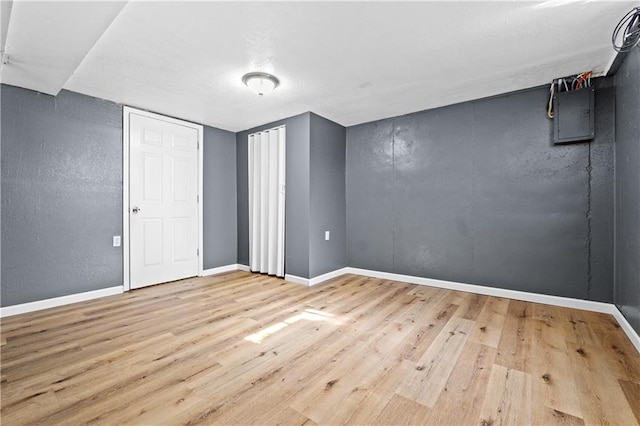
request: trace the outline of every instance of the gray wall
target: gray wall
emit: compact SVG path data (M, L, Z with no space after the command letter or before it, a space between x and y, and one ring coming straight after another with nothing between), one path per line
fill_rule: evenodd
M345 171L346 128L338 124L312 113L310 119L310 210L309 233L309 277L312 278L342 268L346 266L346 216ZM330 241L325 241L325 231L330 231Z
M616 91L616 119L615 123L616 143L615 155L616 167L616 224L615 302L637 332L640 333L640 119L640 50L636 48L628 56L615 77Z
M2 168L2 230L2 272L1 306L6 306L109 287L122 285L122 250L112 247L112 235L122 235L122 114L120 105L66 91L55 97L2 84L1 164Z
M204 213L203 224L203 269L208 269L237 263L237 203L236 196L237 192L236 177L236 139L234 133L206 126L204 130L203 173L203 209Z
M309 208L310 204L309 185L310 113L305 113L241 132L236 134L237 150L237 177L238 251L237 255L238 263L249 265L248 225L248 134L286 124L286 196L285 219L285 273L305 278L309 278Z
M0 306L2 306L2 296L1 292L2 284L2 254L1 256L2 250L2 205L3 203L1 198L2 190L2 173L1 171L5 169L0 166ZM0 85L0 162L1 164L2 152L2 118L3 114L2 101L3 97L2 95L3 91Z
M122 249L112 247L112 235L122 235L122 109L117 104L67 91L63 91L56 97L2 84L0 96L2 110L0 134L2 170L1 177L1 306L7 306L114 286L122 285ZM236 144L235 134L205 126L204 138L203 203L204 246L203 257L205 269L237 263Z
M614 295L612 279L614 272L614 234L615 212L614 208L615 188L614 184L615 116L615 90L613 78L597 80L599 85L595 95L595 126L596 138L588 145L590 163L589 201L590 209L587 217L590 230L588 244L590 264L588 282L590 286L588 290L588 299L612 303Z
M548 88L539 88L502 96L450 106L347 128L346 198L347 202L347 254L349 266L468 283L578 298L611 301L612 243L610 234L613 224L611 179L604 176L612 170L612 135L607 126L612 127L612 90L598 92L596 118L599 131L595 142L552 147L552 122L545 116ZM599 246L595 249L592 238L597 238Z

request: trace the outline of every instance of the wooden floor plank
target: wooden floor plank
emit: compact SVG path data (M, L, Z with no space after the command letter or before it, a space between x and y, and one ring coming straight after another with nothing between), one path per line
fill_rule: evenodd
M436 409L431 410L427 424L456 424L461 425L476 424L482 407L486 388L496 356L496 349L473 342L468 340L455 366L435 404Z
M376 420L394 395L394 392L400 385L403 379L411 370L415 368L415 363L407 360L393 360L389 359L390 366L382 366L384 372L378 376L376 382L369 384L370 391L357 407L354 408L347 419L342 424L366 425L371 424Z
M621 387L619 382L608 367L603 358L604 353L597 347L584 344L568 343L567 348L576 382L578 394L580 400L583 418L587 424L611 424L626 425L635 423L636 419Z
M299 411L315 421L327 424L339 424L344 423L350 418L352 413L378 384L384 380L384 374L399 360L399 355L393 352L399 348L399 344L414 327L393 322L382 329L378 335L364 346L363 356L359 359L353 356L354 363L340 374L334 374L333 377L316 397L306 403L307 406Z
M375 425L418 425L425 424L429 416L429 409L425 406L396 394L391 398L378 417L373 423Z
M461 300L452 302L455 304L458 304L461 317L465 319L473 320L475 321L483 310L484 306L489 298L488 296L477 294L473 294L461 292L457 292Z
M495 424L506 425L525 425L532 424L531 374L526 373L495 364L492 369L478 423L491 425Z
M496 363L508 368L524 372L530 372L531 360L532 324L533 304L521 301L514 300L510 300L498 347Z
M434 407L438 397L443 390L450 375L476 322L457 317L450 320L418 362L416 368L404 381L397 391L399 395L428 407Z
M619 383L634 414L639 425L640 423L640 383L624 380L620 380Z
M533 424L538 425L553 426L551 425L581 426L585 424L583 419L548 407L534 409L533 417ZM539 411L539 414L535 413Z
M557 309L558 315L559 316L565 319L564 324L566 330L565 335L568 342L593 346L601 346L602 342L600 338L590 323L591 315L592 313L575 309Z
M0 319L0 419L3 424L346 424L638 424L640 408L640 355L610 315L509 300L348 274L314 287L305 287L272 277L240 271L159 285L91 301Z
M489 298L484 305L482 310L476 319L476 326L473 332L469 338L472 341L480 344L497 348L500 340L507 311L509 304L509 300L501 298Z
M548 319L544 321L533 320L534 340L531 370L535 397L539 399L537 403L553 410L578 418L583 418L575 381L571 369L571 362L562 330L562 325L554 319ZM534 423L544 423L547 415L547 410L537 410L533 412Z

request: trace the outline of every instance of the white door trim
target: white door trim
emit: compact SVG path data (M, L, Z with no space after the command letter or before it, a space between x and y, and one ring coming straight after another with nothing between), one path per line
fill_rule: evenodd
M123 226L123 234L122 238L123 252L123 291L130 291L130 265L129 238L130 226L129 221L130 217L129 212L130 207L129 202L129 194L130 172L129 166L130 160L129 155L130 151L129 130L129 115L132 113L142 116L162 120L166 122L183 126L195 129L198 134L198 169L197 173L198 210L198 276L203 276L203 133L204 129L202 125L189 122L134 108L124 105L123 110Z

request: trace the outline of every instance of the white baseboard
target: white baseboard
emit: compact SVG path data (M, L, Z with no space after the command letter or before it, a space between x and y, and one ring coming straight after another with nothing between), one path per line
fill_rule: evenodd
M309 281L309 279L293 275L287 274L285 274L285 280L291 282L302 285L309 286L310 279Z
M214 275L227 272L239 270L241 265L237 264L229 264L231 265L227 265L219 267L203 270L201 276L207 276Z
M285 280L298 284L301 284L307 286L313 286L329 280L342 275L349 273L347 267L332 271L316 277L310 279L288 274L285 274Z
M346 268L349 273L371 277L404 282L478 294L552 305L605 313L613 313L612 308L616 308L612 304L578 299L512 290L440 280L383 272L353 268Z
M235 271L239 270L249 272L251 272L249 266L240 264L232 264L224 266L203 270L201 276L206 276L218 274L231 271Z
M80 293L43 300L5 307L0 308L0 318L10 316L66 305L70 304L99 298L123 293L123 286L116 286L113 287Z
M626 334L640 354L640 336L633 328L626 318L618 308L614 304L613 306L615 311L613 315L622 329Z
M310 279L308 285L311 286L316 285L321 283L348 273L348 268L347 267L332 271L316 277Z

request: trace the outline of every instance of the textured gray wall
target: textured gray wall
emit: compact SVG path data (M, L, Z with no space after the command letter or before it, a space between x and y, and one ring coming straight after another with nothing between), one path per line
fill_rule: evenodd
M640 50L636 48L628 56L615 77L616 91L616 120L615 124L616 144L615 150L616 172L616 233L615 294L615 302L637 332L640 333L640 118Z
M0 306L2 306L2 296L1 292L2 284L2 254L1 256L2 250L2 203L3 205L1 194L2 196L2 174L1 170L5 170L0 166ZM0 163L2 156L2 129L3 113L4 109L2 108L3 90L0 84Z
M393 141L394 129L394 121L390 119L347 128L346 179L347 257L347 264L351 267L364 268L389 272L395 272L393 244L395 209L392 197L395 197Z
M310 117L310 191L309 252L309 277L312 278L342 268L346 266L346 217L345 172L346 128L338 124L312 113ZM328 242L324 239L326 230L330 231L330 238Z
M612 167L611 132L603 131L593 143L552 146L552 123L544 113L548 92L545 87L451 106L347 128L347 254L349 266L547 294L611 301L611 255L607 251L611 243L606 234L614 222L611 207L612 182L603 177ZM612 125L611 92L598 95L599 128ZM594 237L603 245L595 251L591 242Z
M2 193L1 250L2 278L1 307L114 286L122 285L122 250L112 247L112 235L122 235L122 113L120 105L66 91L54 97L15 87L2 85L1 94ZM205 126L204 141L203 199L204 269L237 263L236 144L235 134Z
M607 302L613 302L614 248L614 225L615 221L614 204L614 198L615 188L614 184L615 116L615 91L613 78L599 80L599 85L595 95L595 130L596 138L588 145L590 161L590 208L589 214L590 236L589 254L590 262L590 282L589 299Z
M309 187L309 179L310 113L304 113L299 115L241 132L236 134L237 148L237 186L238 242L238 263L249 265L248 228L248 135L252 133L282 125L286 125L286 188L285 227L285 273L305 278L309 278L309 208L310 204Z
M122 114L120 105L66 91L54 97L2 84L2 150L1 154L2 172L2 228L1 232L2 246L2 307L114 286L122 285L122 250L112 247L112 235L122 235Z
M237 192L236 177L236 138L234 133L205 126L204 130L203 173L203 209L204 213L203 224L203 269L208 269L237 263L237 203L236 196Z

